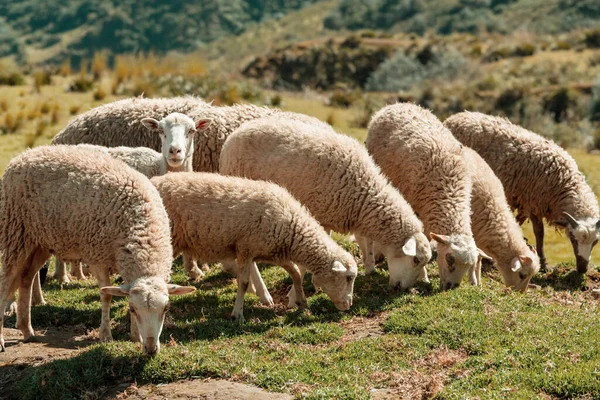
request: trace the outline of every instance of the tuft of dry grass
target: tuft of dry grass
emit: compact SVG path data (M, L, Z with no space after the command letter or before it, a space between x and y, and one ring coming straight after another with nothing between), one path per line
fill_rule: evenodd
M93 96L94 100L98 101L103 100L106 96L107 95L103 88L101 87L99 87L94 91Z
M7 99L3 98L1 99L0 100L0 111L5 112L8 110L8 103Z
M108 69L107 60L107 54L104 50L99 52L95 52L92 62L91 67L94 81L99 81L101 78L103 73Z
M51 117L51 123L52 125L56 125L57 124L59 120L59 116L60 106L56 103L52 106Z
M80 110L80 106L78 105L73 105L69 107L69 111L70 115L74 115L78 114L79 110Z
M71 69L71 61L70 59L66 59L61 65L59 69L59 74L64 77L66 77L70 76L72 72Z

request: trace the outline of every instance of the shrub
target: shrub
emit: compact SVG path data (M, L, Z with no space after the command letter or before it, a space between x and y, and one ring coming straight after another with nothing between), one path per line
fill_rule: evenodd
M64 77L67 77L71 75L71 61L70 59L66 59L61 65L59 69L59 74Z
M24 76L17 72L16 72L5 75L0 75L0 85L17 86L23 85L25 82Z
M72 115L76 115L79 111L80 110L80 106L78 105L71 105L69 109L69 113Z
M282 99L282 97L278 94L274 94L276 95L271 96L269 100L269 104L274 107L281 107L283 102Z
M34 85L36 92L40 93L41 89L41 86L46 85L50 85L51 83L51 75L50 71L46 70L38 69L33 72L34 84Z
M468 63L461 53L450 47L435 49L430 46L426 46L425 48L418 52L414 58L402 52L400 52L390 59L384 62L369 78L365 89L373 91L405 91L422 82L429 79L435 79L452 80L467 67Z
M54 104L52 108L51 117L51 123L52 125L56 125L58 123L59 119L59 113L60 107L58 104Z
M555 122L559 123L563 121L567 115L568 108L574 103L575 99L574 94L570 92L568 88L560 88L553 93L547 96L543 100L543 107L544 111L552 114Z
M505 47L501 47L493 50L485 56L483 57L482 61L486 63L489 63L501 60L506 58L510 56L511 52L509 48Z
M45 102L41 104L40 108L40 112L43 114L47 114L49 113L51 108L50 107L49 103Z
M80 92L84 93L89 91L93 88L94 84L94 81L85 77L86 76L80 76L71 83L68 90L71 92Z
M101 77L102 73L107 69L107 57L105 52L95 52L91 66L94 81L98 81Z
M585 35L584 42L587 47L590 48L600 48L600 29L594 29L596 30L588 31Z
M513 52L513 55L519 57L524 57L533 55L535 53L536 49L535 45L534 45L530 43L523 43L516 47Z
M590 121L600 122L600 76L596 81L592 89L592 97L590 109Z
M358 97L356 93L348 91L336 90L330 95L329 100L329 104L334 107L348 108L356 101Z
M495 104L495 108L500 110L507 115L512 115L517 104L524 99L524 93L523 89L519 88L509 88L502 92L496 100Z
M98 101L103 100L106 96L106 92L101 88L103 87L99 87L94 91L93 96L94 100Z
M337 120L337 118L333 109L329 114L326 120L326 121L330 126L334 126L336 124Z
M0 109L2 112L6 112L8 109L8 103L6 99L4 98L0 100Z

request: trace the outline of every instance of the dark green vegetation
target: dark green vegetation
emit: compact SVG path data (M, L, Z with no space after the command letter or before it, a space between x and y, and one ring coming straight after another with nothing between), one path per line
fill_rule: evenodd
M381 269L373 276L357 278L355 305L349 313L339 313L323 293L316 294L306 279L310 311L285 310L282 306L291 281L282 269L273 267L263 269L263 275L278 305L273 309L262 308L255 296L249 296L245 310L247 324L239 325L228 319L235 296L234 279L215 269L198 285L199 291L192 295L174 299L162 339L163 349L157 358L147 359L128 338L125 299L113 302L112 315L117 324L112 330L117 342L106 345L94 345L72 358L28 368L12 388L19 398L77 398L84 394L97 397L107 386L116 382L162 383L189 378L222 378L251 383L272 391L283 391L310 398L368 398L371 389L387 389L399 397L415 396L449 398L479 397L486 398L597 397L600 392L600 349L595 345L600 339L600 311L586 290L598 284L599 273L594 271L584 280L569 266L562 266L552 275L535 279L542 288L527 294L516 293L504 289L495 272L486 274L483 288L464 287L448 292L439 292L436 270L431 268L432 282L404 294L387 288L387 272ZM33 323L36 328L82 324L92 328L98 328L100 317L98 289L90 282L61 290L54 284L46 288L48 305L33 308ZM184 277L179 268L173 281L183 283Z
M441 34L449 34L455 32L479 33L486 32L510 33L518 29L526 29L531 32L540 33L550 33L565 32L577 28L598 27L600 12L600 3L594 0L341 0L339 6L325 18L325 27L332 29L372 29L411 32L422 34L431 29Z
M0 57L17 52L24 53L24 46L47 48L62 42L67 45L65 50L55 56L60 60L68 56L89 58L95 51L106 49L115 54L153 51L161 53L171 50L188 51L196 49L200 44L209 42L224 35L236 35L242 33L248 26L272 18L276 18L318 0L206 0L194 2L176 1L126 1L80 0L58 1L23 0L19 1L1 0L0 5L0 15L5 19L0 24L0 38L6 36L10 41L0 47Z

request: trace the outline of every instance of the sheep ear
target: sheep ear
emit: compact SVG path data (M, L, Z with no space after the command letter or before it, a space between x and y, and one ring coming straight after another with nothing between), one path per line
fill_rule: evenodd
M410 256L412 257L416 256L416 240L414 236L411 236L405 243L402 248L402 250L406 256Z
M481 259L486 259L490 261L493 261L493 258L489 256L482 250L478 248L478 254Z
M108 294L114 296L125 296L129 295L130 287L130 285L122 285L120 286L112 286L102 287L100 290L102 294Z
M533 262L532 258L528 256L519 256L519 261L520 259L521 264L526 265L531 265Z
M600 220L596 222L596 230L599 231L600 231Z
M334 261L332 269L333 272L346 272L347 270L346 268L341 262L336 260L337 261Z
M434 233L430 233L430 237L437 242L442 244L447 245L449 244L450 240L449 236L445 235L439 235Z
M518 272L522 267L522 265L520 259L517 257L512 260L510 269L511 269L512 272Z
M196 288L192 286L181 286L173 284L168 284L170 285L167 285L169 295L182 295L192 293L197 290L196 289Z
M152 130L158 130L159 128L159 121L153 118L143 118L141 121L141 122L147 129Z
M195 128L199 131L203 130L207 128L212 124L213 120L211 119L199 119L199 120L195 122Z

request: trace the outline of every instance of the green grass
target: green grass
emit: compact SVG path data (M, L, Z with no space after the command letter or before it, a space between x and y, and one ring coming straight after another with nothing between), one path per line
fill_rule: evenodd
M464 287L448 292L440 292L436 268L430 267L431 282L409 292L396 292L387 287L387 272L381 268L374 276L361 276L357 279L355 304L350 312L339 313L323 293L315 294L308 278L304 285L309 297L309 311L285 310L281 305L291 281L282 268L263 267L263 277L279 305L271 309L261 306L256 296L248 295L245 308L246 324L240 325L228 319L235 297L235 280L215 268L197 285L199 290L192 295L174 298L167 324L162 336L163 348L156 358L142 356L139 346L128 341L125 299L114 301L112 309L114 343L93 345L74 357L28 368L16 384L18 398L78 398L84 393L100 393L113 382L162 383L191 378L221 378L250 383L275 392L289 392L308 398L369 398L371 389L394 388L399 396L405 394L402 384L409 378L436 377L445 387L436 394L440 398L531 398L600 396L600 311L585 289L596 284L600 274L594 270L586 279L576 278L572 265L563 265L552 276L536 278L536 283L547 282L543 289L525 294L505 290L495 272L485 275L483 288ZM54 283L45 288L48 305L33 308L32 316L35 329L62 325L84 324L89 328L98 328L100 320L99 290L91 281L62 288ZM172 279L181 284L185 278L178 265ZM443 354L460 355L455 361L446 362ZM410 390L420 389L417 381Z

